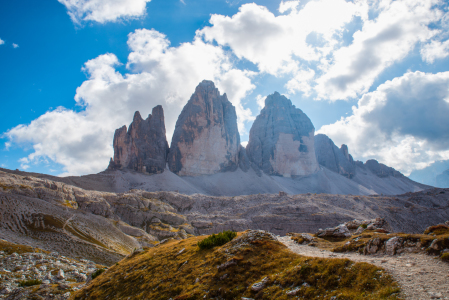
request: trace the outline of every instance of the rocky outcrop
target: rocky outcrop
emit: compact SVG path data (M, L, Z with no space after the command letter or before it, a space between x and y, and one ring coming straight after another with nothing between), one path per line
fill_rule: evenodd
M237 118L235 108L227 98L226 94L221 95L213 82L204 80L199 84L188 102L183 109L177 121L171 145L168 161L170 170L178 175L187 176L208 175L228 171L234 171L238 168L239 160L240 138L237 126Z
M404 177L404 175L398 171L391 167L389 167L383 164L378 162L377 160L372 159L367 161L363 164L363 167L367 169L377 176L381 178L384 178L389 176L396 177Z
M315 136L315 150L318 163L323 166L330 170L340 174L348 178L352 178L355 174L356 167L353 159L351 155L349 154L347 146L343 144L340 149L338 148L330 138L323 134L319 134Z
M287 177L308 175L317 172L319 169L315 154L314 143L314 126L308 117L299 109L294 106L289 99L276 92L265 99L265 106L255 120L250 131L249 142L246 149L249 158L259 168L267 174Z
M114 151L114 159L111 159L108 169L128 169L144 173L154 174L163 172L165 168L167 155L169 149L166 137L163 107L159 105L153 108L152 112L145 121L143 120L139 112L136 111L132 122L128 129L124 126L116 130L113 143Z

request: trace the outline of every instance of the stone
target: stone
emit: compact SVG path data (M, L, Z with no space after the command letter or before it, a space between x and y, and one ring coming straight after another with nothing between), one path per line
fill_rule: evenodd
M219 271L225 270L227 268L233 265L237 265L237 261L236 259L232 259L222 264L217 267Z
M319 237L349 237L352 235L351 234L347 227L343 224L339 225L339 226L331 228L327 228L323 230L320 230L315 234Z
M266 97L265 106L257 117L252 126L250 131L249 140L246 150L249 158L258 168L267 174L287 177L296 176L304 176L313 174L319 171L319 166L316 158L314 144L314 134L315 130L313 125L309 118L299 109L294 106L290 100L276 92Z
M382 246L382 242L379 238L375 238L370 240L369 240L364 249L364 254L367 255L374 254L378 252L381 248Z
M396 251L402 247L402 238L398 237L393 237L386 241L385 246L385 248L386 254L390 255L394 255L398 252Z
M364 232L362 231L366 231L364 230L366 229L361 226L359 227L358 228L354 234L354 235L358 235Z
M429 248L437 251L441 250L441 248L438 242L438 239L434 239L429 247Z
M255 292L258 292L264 288L266 284L269 280L268 277L266 277L259 282L255 283L251 286L251 290Z
M169 149L166 137L163 107L159 105L153 108L152 113L144 121L138 111L136 111L132 122L127 130L126 125L116 130L113 143L114 151L114 158L110 162L108 170L123 169L128 169L143 173L152 174L162 173L166 166L166 162Z
M339 149L329 137L323 134L319 134L315 136L315 151L318 163L323 166L330 170L340 174L346 177L351 179L355 176L356 168L355 162L350 154L349 154L347 146L343 144L340 149Z
M390 176L393 177L399 177L397 178L405 177L403 174L393 168L387 166L378 162L377 160L372 159L367 161L363 164L363 167L367 169L373 173L377 176L381 178L385 178Z
M300 287L297 287L293 289L286 292L286 295L289 296L296 296L299 291L300 291Z
M227 98L226 94L220 95L220 93L212 81L203 80L196 88L195 92L183 109L178 118L172 140L168 160L168 164L171 171L176 174L182 176L190 176L209 175L229 171L234 171L239 167L240 145L240 137L237 125L237 117L235 108Z
M57 274L56 277L57 279L62 280L65 278L65 275L63 270L61 269L60 269Z

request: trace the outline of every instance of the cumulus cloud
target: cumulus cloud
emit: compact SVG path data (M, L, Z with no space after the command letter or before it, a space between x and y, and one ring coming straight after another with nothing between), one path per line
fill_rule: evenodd
M14 43L12 45L13 48L19 48L19 45Z
M48 112L29 124L17 126L6 133L12 142L23 144L30 143L35 151L26 158L31 162L46 156L65 167L66 175L93 173L106 169L109 158L113 155L112 140L115 129L131 122L134 112L138 109L144 117L148 115L154 106L160 104L164 107L167 135L167 139L171 139L177 117L201 80L205 79L214 80L222 93L226 92L230 100L236 107L239 118L239 126L253 118L251 112L243 107L241 99L255 87L250 80L251 72L233 69L228 56L221 48L205 43L199 38L190 43L184 43L177 47L171 47L167 38L162 34L154 30L141 29L129 34L128 43L131 51L126 65L130 72L123 75L115 69L120 63L114 54L105 54L86 62L83 69L89 77L76 91L75 101L84 108L80 113L62 108Z
M356 32L353 36L353 42L348 46L340 48L333 53L332 61L323 68L324 74L317 81L316 90L319 98L333 100L355 98L359 95L367 92L379 74L395 62L405 58L418 42L424 42L439 32L428 27L429 24L438 20L441 16L441 12L433 7L438 1L434 0L418 2L414 0L390 1L380 1L377 8L378 16L372 20L365 20L362 30Z
M436 41L434 40L429 43L424 45L421 50L420 52L423 60L429 63L433 63L436 59L441 59L446 57L449 56L449 40L444 41L446 42Z
M1 38L0 41L0 45L4 44L5 43Z
M297 72L291 80L289 80L285 86L287 89L289 93L294 94L298 91L302 92L306 97L310 96L311 92L312 92L312 88L310 84L315 75L315 71L311 69L306 69L308 70L301 70Z
M145 15L146 11L146 4L152 0L113 0L115 1L107 0L57 0L61 3L66 6L69 15L74 23L79 24L84 21L94 21L99 23L114 22L120 20L137 18Z
M351 21L354 15L359 15L363 6L357 3L347 2L343 0L317 0L308 2L300 11L296 10L297 1L282 2L279 9L282 12L290 11L288 14L276 16L265 7L254 4L245 4L240 7L238 13L231 17L220 15L212 15L210 22L212 26L204 28L198 32L208 41L215 41L220 45L229 46L237 57L246 59L256 64L260 71L276 75L298 71L298 63L295 58L315 61L327 55L338 42L335 35L340 33L346 24ZM317 34L322 38L322 43L316 47L307 43L307 37L312 33Z
M342 119L333 124L324 126L317 132L327 134L338 144L347 143L351 152L357 159L365 159L376 158L390 166L398 169L407 174L416 169L422 168L435 161L449 159L449 117L449 88L449 72L433 74L428 74L417 71L407 73L402 76L386 82L378 87L375 91L363 95L358 102L358 106L353 108L353 115Z

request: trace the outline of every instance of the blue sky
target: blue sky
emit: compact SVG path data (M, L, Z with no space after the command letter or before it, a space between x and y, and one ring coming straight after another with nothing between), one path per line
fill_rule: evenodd
M162 104L165 110L167 134L170 141L176 118L201 79L213 79L222 93L226 92L231 102L236 106L241 140L247 141L252 121L258 113L264 97L276 91L286 95L311 118L317 132L328 134L337 145L345 143L355 158L364 161L373 157L407 174L414 170L421 169L436 161L449 159L449 40L449 16L446 2L430 0L418 2L409 0L345 1L341 0L285 1L165 0L118 0L112 4L105 0L63 0L25 1L3 1L0 5L0 33L1 131L0 165L7 168L61 175L78 175L98 172L105 169L112 154L112 137L115 129L130 122L136 109L146 116L156 104Z

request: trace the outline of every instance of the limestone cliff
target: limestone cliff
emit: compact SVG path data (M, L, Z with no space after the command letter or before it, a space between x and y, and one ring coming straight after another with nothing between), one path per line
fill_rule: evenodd
M309 175L318 171L319 167L316 159L314 145L314 127L307 115L293 105L290 100L276 92L266 98L264 107L254 122L250 131L249 141L246 149L249 159L267 174L276 175L280 175L285 177Z
M140 172L153 174L163 172L165 168L167 155L169 150L166 136L163 107L159 105L153 108L152 112L145 121L143 120L139 112L135 113L133 121L128 129L124 126L116 130L113 143L114 151L114 159L111 159L108 169L128 169Z
M183 109L177 121L172 140L168 161L170 170L175 173L182 176L189 176L208 175L226 171L233 171L237 169L239 161L240 138L237 126L237 118L235 108L227 98L226 94L221 95L213 82L204 80L196 88L195 92Z
M348 178L352 178L355 174L356 166L355 168L355 163L352 157L349 153L347 145L343 145L339 149L330 138L323 134L319 134L315 136L315 150L317 159L319 164L327 168Z

